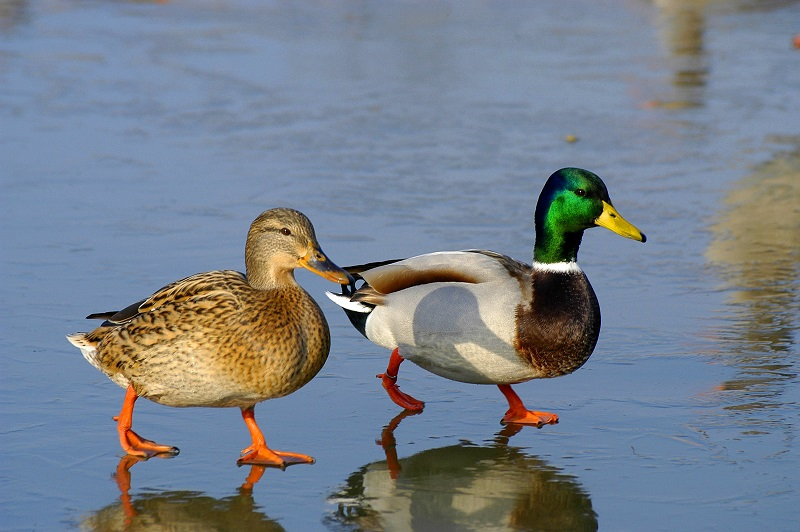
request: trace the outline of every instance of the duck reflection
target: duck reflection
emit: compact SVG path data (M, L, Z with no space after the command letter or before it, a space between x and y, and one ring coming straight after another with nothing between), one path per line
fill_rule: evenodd
M696 107L703 105L705 97L705 90L708 74L708 60L704 42L707 4L712 0L656 0L655 4L658 9L658 25L662 43L668 52L668 67L672 75L671 83L675 93L668 98L650 101L648 106L676 109Z
M195 531L212 530L282 531L283 527L263 514L254 502L252 495L253 486L259 481L265 470L264 466L251 466L248 476L235 495L217 499L196 491L173 491L141 494L134 497L130 496L131 477L130 468L142 459L127 455L119 461L115 477L121 493L120 502L108 506L87 517L81 524L81 530L103 531L174 530L191 530Z
M735 392L735 403L727 409L750 412L773 408L783 403L780 397L797 375L797 334L800 322L800 138L790 139L797 147L756 168L754 172L740 181L725 199L725 206L711 227L713 238L707 251L707 260L718 268L730 294L722 324L711 333L721 344L719 359L736 367L739 375L722 385L721 389Z
M10 30L15 27L30 21L30 7L27 0L0 0L0 33Z
M668 55L666 60L670 75L672 94L647 102L644 106L671 109L695 108L704 106L711 61L707 45L707 27L711 17L736 12L755 13L777 9L796 3L796 0L774 0L767 2L760 2L749 0L653 0L657 11L657 25L661 43Z
M480 530L526 529L597 530L598 524L589 496L575 478L537 458L508 445L508 439L523 428L518 425L508 425L487 445L477 445L469 442L423 451L407 458L398 459L394 430L409 413L404 412L392 420L384 430L379 441L386 453L386 460L365 465L349 477L345 486L328 499L338 507L328 518L328 524L340 528L358 530Z

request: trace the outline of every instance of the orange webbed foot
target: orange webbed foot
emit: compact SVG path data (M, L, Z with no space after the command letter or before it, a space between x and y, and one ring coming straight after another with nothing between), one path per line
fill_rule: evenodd
M135 403L138 397L132 385L129 385L126 391L126 394L120 414L112 419L117 422L117 428L121 446L126 453L132 456L146 459L161 454L178 455L180 450L176 447L165 445L161 445L141 437L131 429L133 411Z
M506 424L534 425L538 427L541 427L546 424L554 424L558 423L558 416L553 413L525 410L520 412L509 409L501 421L501 423Z
M311 464L315 463L315 459L310 456L302 454L269 449L266 445L262 446L251 445L250 447L242 450L242 457L237 461L237 465L258 465L272 467L278 467L283 469L291 465L304 463Z
M513 390L510 385L498 385L499 390L504 394L509 404L509 408L501 421L504 424L514 424L533 425L540 427L546 424L554 424L558 423L558 416L552 413L527 410L519 397Z
M120 442L123 449L127 454L135 457L148 458L161 454L177 455L180 451L177 447L159 444L155 442L142 437L132 430L123 428L119 429Z
M419 412L424 408L425 403L416 399L408 394L401 392L396 382L397 378L384 373L375 376L382 379L382 385L387 392L392 401L399 406L407 410Z
M290 465L305 463L311 464L315 463L315 458L303 454L272 450L268 448L266 444L262 433L255 420L254 413L254 407L242 408L242 416L251 434L252 444L241 451L242 456L237 460L237 465L258 465L272 467L277 467L284 469Z

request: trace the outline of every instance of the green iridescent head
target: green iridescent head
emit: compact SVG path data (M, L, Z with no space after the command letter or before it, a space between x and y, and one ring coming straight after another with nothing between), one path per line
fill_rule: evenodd
M625 237L644 242L647 238L637 228L622 218L613 206L604 183L598 176L591 172L577 168L564 168L552 174L545 185L538 201L535 216L536 240L534 250L534 260L543 263L567 262L577 260L577 253L584 230L597 226L605 227Z

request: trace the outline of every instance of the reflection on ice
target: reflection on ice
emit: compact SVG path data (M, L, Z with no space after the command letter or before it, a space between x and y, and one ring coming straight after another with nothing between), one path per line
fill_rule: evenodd
M83 520L80 525L81 530L103 531L170 530L191 530L195 531L214 530L284 531L282 526L270 519L259 510L252 497L253 486L259 481L265 470L264 466L251 466L248 477L238 490L236 495L217 499L196 491L178 491L148 492L134 497L130 495L131 479L130 468L141 460L126 454L120 461L117 468L116 479L121 492L120 502L104 507Z
M523 530L537 529L558 530L597 530L598 524L589 496L576 479L542 460L508 444L508 439L523 427L509 425L488 445L478 445L468 442L424 451L398 460L393 432L406 412L392 420L383 433L380 441L386 452L387 460L367 464L351 475L343 487L328 499L336 505L336 510L328 519L328 525L356 530Z
M657 10L657 23L661 43L667 55L666 61L670 76L670 94L647 102L647 106L674 110L703 107L707 99L706 91L711 68L713 46L709 45L708 30L712 17L735 12L767 11L791 4L794 0L774 0L767 2L760 2L748 0L655 0L654 5Z
M786 385L797 378L797 350L800 309L800 149L781 155L757 168L751 175L739 181L726 197L724 208L711 227L713 239L707 251L708 261L718 268L730 293L724 322L713 333L720 345L719 359L737 368L737 377L725 383L720 388L735 392L734 404L728 407L732 410L754 412L781 405Z
M649 102L653 106L675 109L700 106L704 104L706 83L708 72L708 60L704 42L706 19L706 2L690 0L661 0L655 3L658 8L661 38L669 54L668 62L672 77L671 82L674 93L670 98Z

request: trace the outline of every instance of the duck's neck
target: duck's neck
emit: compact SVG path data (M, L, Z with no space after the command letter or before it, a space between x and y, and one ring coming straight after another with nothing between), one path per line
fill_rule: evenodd
M249 284L256 290L272 290L280 288L293 287L298 285L294 277L294 271L290 269L280 268L271 268L269 264L256 264L246 263L246 276Z
M542 264L575 263L577 259L578 250L583 236L583 232L567 233L537 226L536 231L536 237L534 249L534 262Z

